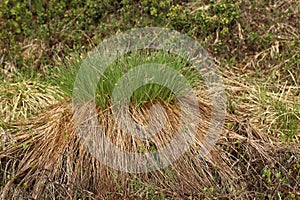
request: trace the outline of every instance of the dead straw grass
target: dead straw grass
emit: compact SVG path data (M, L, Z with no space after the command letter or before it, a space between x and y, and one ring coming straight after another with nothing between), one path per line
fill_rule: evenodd
M209 122L208 118L210 110L208 104L201 102L200 107L202 112L200 125L197 134L198 141L192 144L190 149L171 166L157 171L140 174L130 174L114 170L102 164L89 153L83 140L79 138L74 125L71 104L57 104L50 107L43 113L29 120L14 123L20 130L12 134L11 140L7 141L0 153L0 164L2 169L0 173L1 185L1 199L23 198L28 199L120 199L153 198L184 199L190 197L197 199L206 197L210 198L217 197L240 199L259 197L263 198L280 191L286 198L292 192L297 194L299 187L296 177L300 175L295 167L299 159L299 148L292 148L286 149L284 145L276 142L271 142L248 122L241 121L229 115L221 137L216 148L211 151L211 157L200 157L199 150L203 136L206 132ZM167 126L163 129L161 134L146 141L138 140L118 129L109 109L105 111L98 111L100 124L107 124L106 134L111 141L122 149L136 152L140 152L142 142L146 151L150 151L152 146L159 148L171 138L179 118L178 110L175 105L164 106L169 116ZM147 111L143 108L137 108L131 112L133 116L140 116L141 123L147 119ZM273 175L278 172L285 178L284 182L277 180ZM271 176L266 177L265 169L271 170ZM286 154L291 154L290 160L285 160Z

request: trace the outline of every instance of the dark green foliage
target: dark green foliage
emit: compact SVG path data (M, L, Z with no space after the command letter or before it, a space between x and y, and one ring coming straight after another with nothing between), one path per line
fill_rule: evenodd
M114 34L118 31L122 31L130 29L134 27L155 26L173 28L181 32L186 33L192 36L206 36L213 33L217 30L222 33L226 34L239 15L238 5L233 1L224 0L216 2L212 1L208 4L209 8L205 10L201 10L202 3L190 1L166 0L161 1L157 0L153 1L147 0L138 1L134 0L124 0L120 1L108 0L76 0L72 1L64 0L52 0L48 1L38 0L5 0L0 5L0 35L2 41L0 45L3 55L3 67L8 66L13 66L20 72L32 73L33 69L45 75L48 71L49 66L56 65L57 57L61 58L73 52L86 52L102 41L104 38Z

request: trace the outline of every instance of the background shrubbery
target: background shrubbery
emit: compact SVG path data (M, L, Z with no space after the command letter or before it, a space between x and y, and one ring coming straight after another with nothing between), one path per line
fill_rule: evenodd
M82 51L83 52L92 48L94 44L98 44L102 39L111 35L118 31L127 30L134 27L155 26L160 26L172 28L195 37L202 39L218 31L221 37L229 32L234 25L240 14L238 4L233 1L226 0L218 1L210 1L209 7L205 6L207 4L189 1L167 0L159 1L141 0L143 1L125 0L120 1L108 0L103 1L97 0L73 0L75 1L59 0L44 1L40 0L4 0L0 5L1 28L0 35L2 41L0 48L2 52L2 68L9 74L15 71L28 73L33 70L40 70L43 75L48 72L47 68L54 65L58 58L68 55L72 52Z

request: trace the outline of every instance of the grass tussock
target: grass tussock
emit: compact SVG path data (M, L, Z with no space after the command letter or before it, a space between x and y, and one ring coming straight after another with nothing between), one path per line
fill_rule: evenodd
M101 34L78 31L80 40L86 40L86 43L77 42L72 30L72 37L65 37L67 33L61 34L61 29L43 34L47 39L32 40L27 38L16 44L22 48L4 52L0 62L3 66L1 77L11 78L20 75L22 71L44 75L43 80L54 79L54 84L59 86L63 94L55 88L37 81L1 82L0 87L0 189L1 199L217 199L298 199L300 195L300 94L300 52L299 1L293 0L271 1L222 1L209 1L174 4L169 11L151 4L150 13L141 10L150 0L141 4L125 5L121 4L116 11L111 10L99 29ZM206 94L199 93L200 122L195 139L190 142L188 151L170 166L160 170L137 174L125 173L108 167L95 158L87 148L87 143L97 145L98 129L92 129L85 133L92 137L83 139L76 128L70 101L53 105L57 96L72 97L72 89L76 75L84 56L78 56L82 49L91 49L95 43L120 30L128 29L136 25L141 26L153 26L166 25L197 38L213 56L222 74L227 94L228 106L225 124L222 128L222 133L209 158L202 155L201 147L209 126L210 104L205 98ZM112 143L123 150L140 153L155 152L166 145L174 136L174 131L179 129L178 123L182 114L170 91L154 85L148 85L135 91L131 100L138 102L130 107L130 114L134 121L143 125L149 125L150 106L154 103L159 103L165 110L165 126L158 134L147 139L139 139L119 129L116 122L121 119L112 117L112 108L109 102L115 82L123 75L124 69L128 70L138 65L149 62L171 65L188 77L189 84L203 90L201 79L197 79L191 67L183 59L158 52L140 52L118 60L106 71L97 88L96 97L98 108L96 113L98 122L105 130L105 134ZM89 116L89 107L82 107L81 112L82 116ZM154 167L160 164L159 158L146 164ZM114 158L115 162L126 163L125 157ZM61 24L67 28L77 23ZM65 44L65 38L69 38L73 41ZM74 12L61 12L64 19L66 14ZM113 154L109 151L105 151L110 158ZM62 21L48 19L50 23ZM157 17L160 22L153 23ZM87 119L86 123L95 123ZM157 116L164 113L153 113ZM58 32L60 37L54 37ZM6 129L7 121L10 127ZM11 24L8 20L1 20Z

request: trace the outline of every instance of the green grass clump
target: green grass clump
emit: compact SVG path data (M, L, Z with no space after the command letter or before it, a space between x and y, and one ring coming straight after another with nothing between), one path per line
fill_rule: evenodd
M196 89L201 86L202 80L197 71L185 60L179 56L160 51L154 52L144 50L142 51L134 52L119 58L110 65L104 72L98 81L97 90L96 88L95 94L97 105L104 109L111 105L111 99L116 85L125 74L131 71L133 76L129 77L130 81L141 81L139 80L133 80L130 78L142 77L144 72L140 71L139 67L147 64L154 67L151 71L154 73L153 76L165 81L164 85L153 83L147 83L136 89L133 93L130 99L131 103L137 106L148 102L152 102L156 100L162 101L169 103L177 98L175 94L183 94L188 85ZM82 61L79 56L75 61L68 61L64 67L60 67L54 71L53 76L56 84L58 84L68 97L72 97L74 84L78 72ZM169 68L174 70L178 74L167 74L166 78L161 72L165 69L163 68ZM87 76L84 81L89 83L83 83L86 85L92 84L90 79ZM188 84L180 83L184 81L183 76ZM128 88L120 88L126 90L121 92L126 93ZM167 83L171 88L166 87Z

